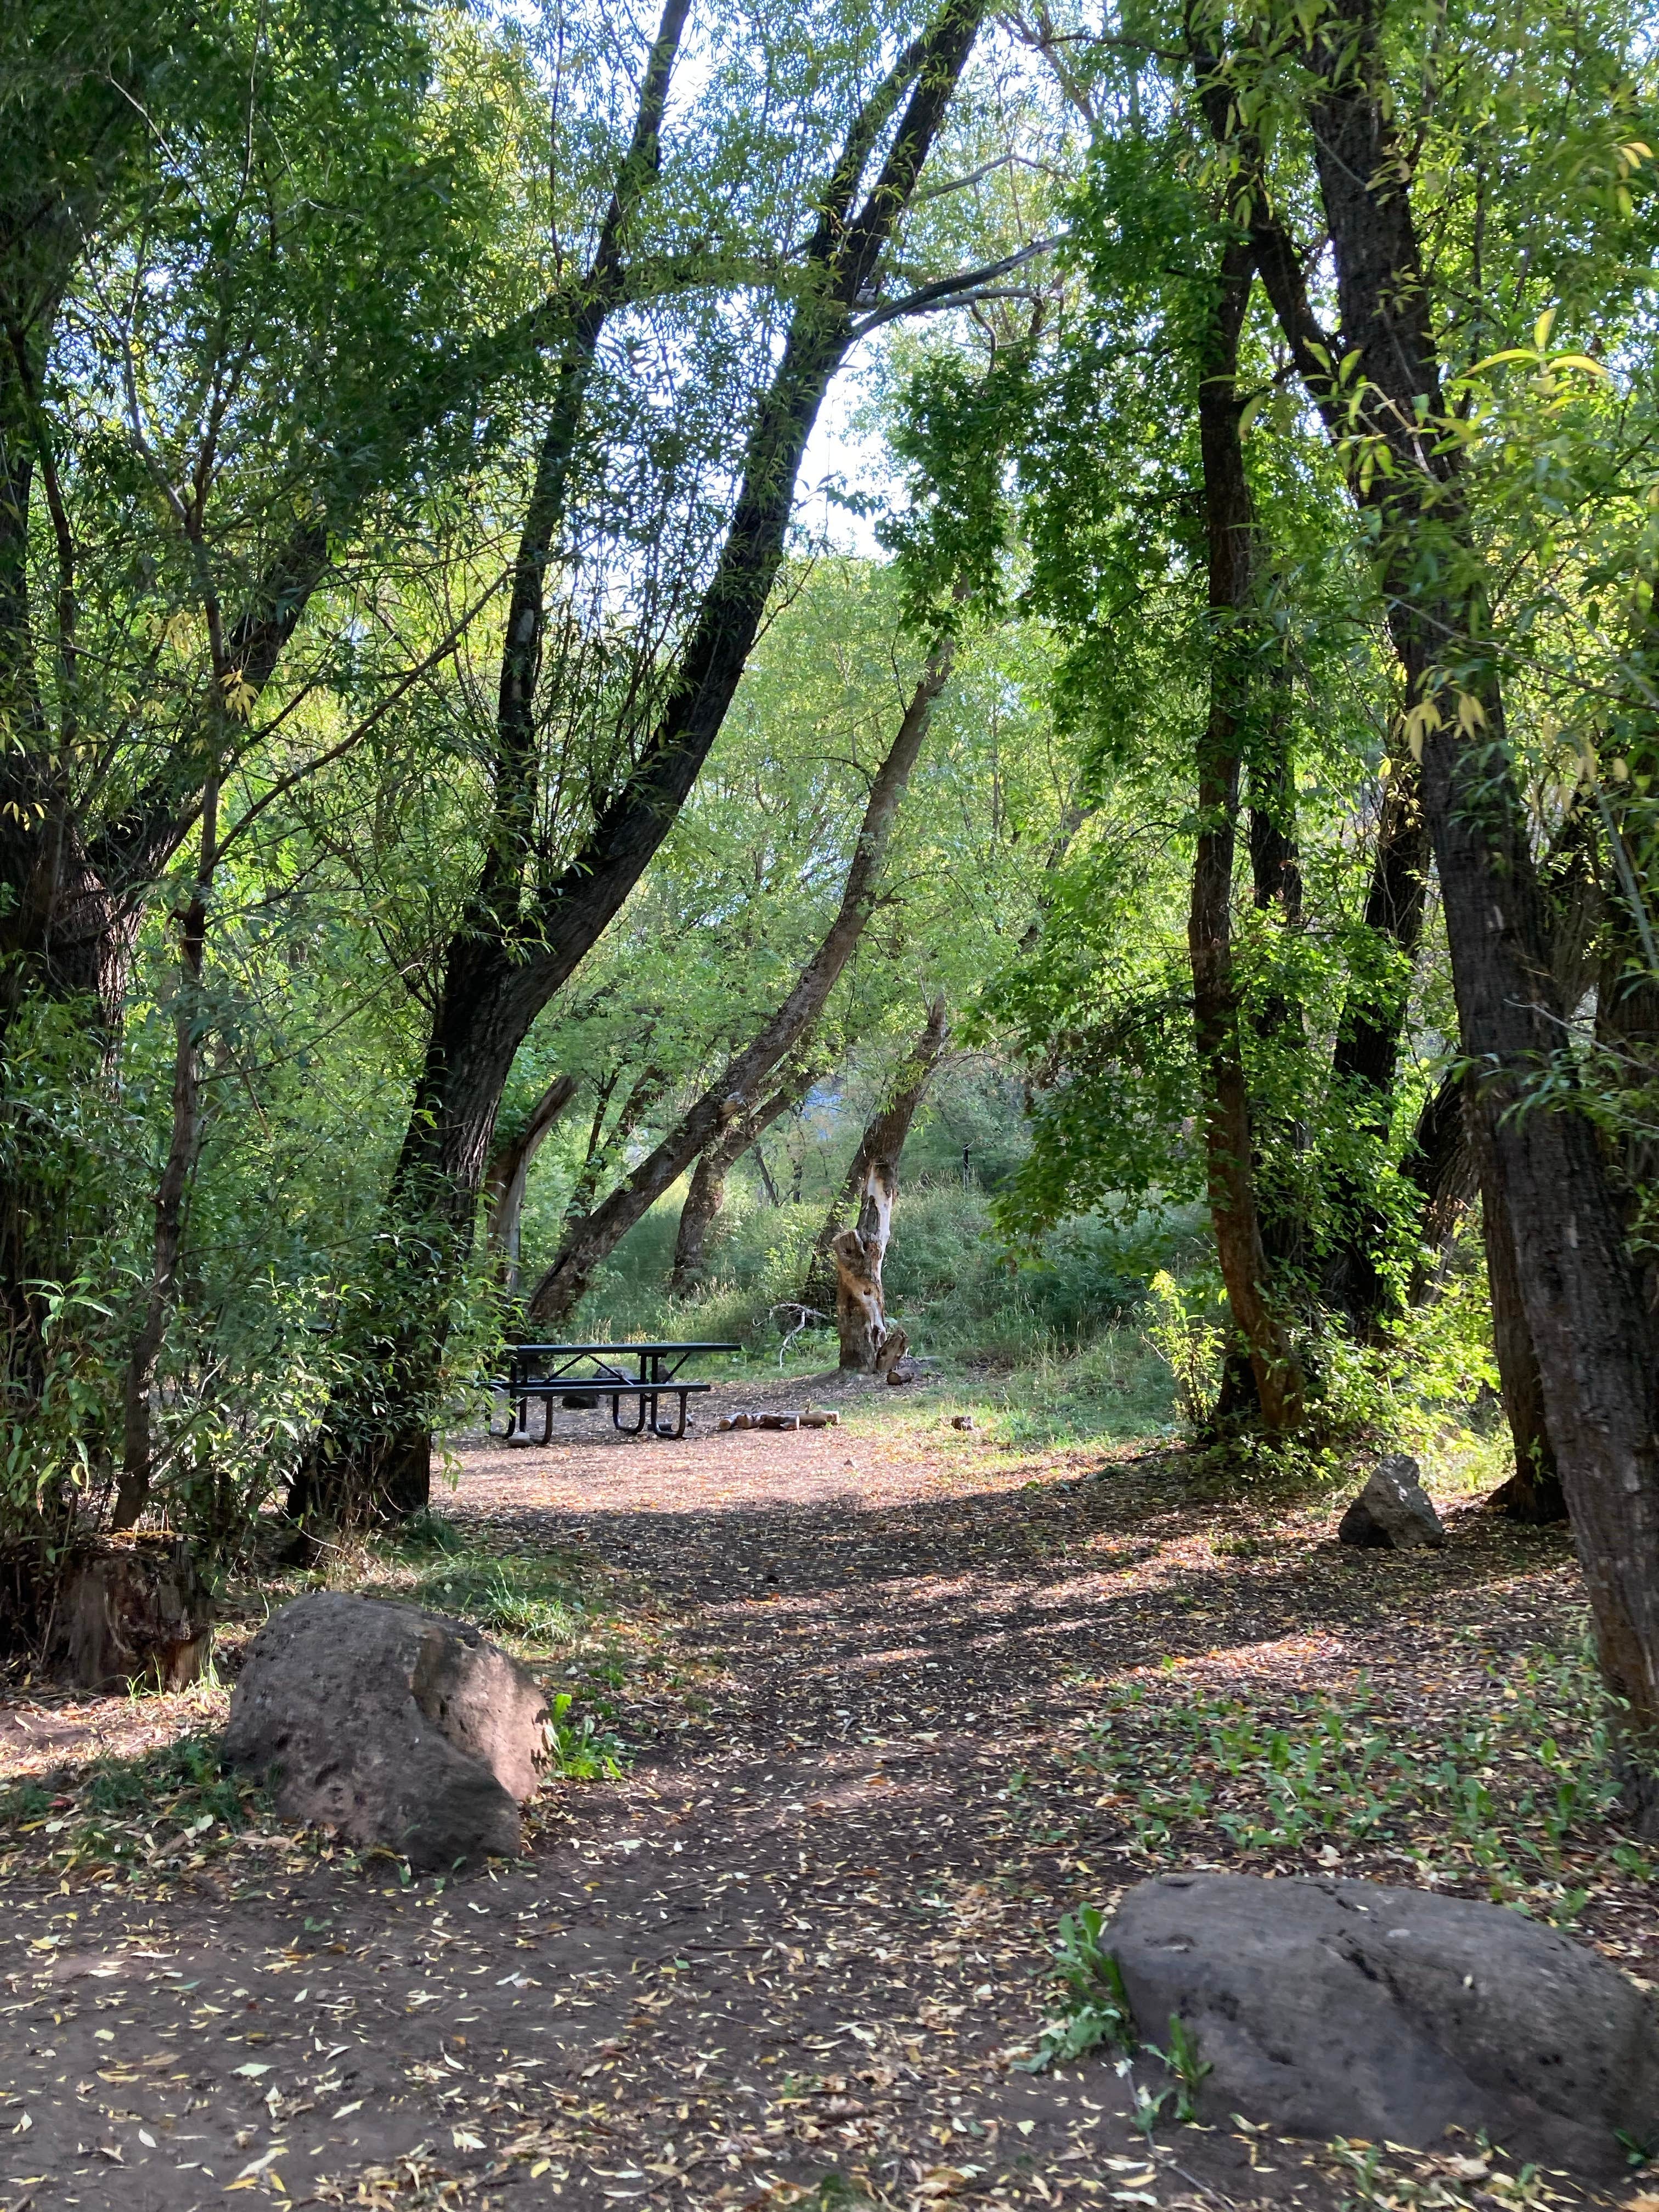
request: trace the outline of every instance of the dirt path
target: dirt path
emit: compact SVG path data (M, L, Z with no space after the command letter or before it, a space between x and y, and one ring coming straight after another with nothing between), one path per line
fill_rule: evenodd
M619 1724L636 1758L623 1781L562 1790L523 1866L451 1885L389 1883L276 1854L267 1872L156 1894L9 1880L0 2205L186 2212L238 2189L290 2203L750 2206L816 2189L825 2209L854 2193L914 2207L957 2195L1000 2206L1339 2203L1346 2187L1324 2154L1237 2131L1163 2129L1152 2152L1126 2121L1126 2087L1099 2059L1035 2077L1009 2067L1043 2018L1042 1960L1060 1914L1083 1899L1106 1904L1137 1869L1120 1813L1080 1792L1068 1755L1113 1680L1180 1667L1194 1682L1267 1674L1288 1686L1411 1670L1443 1688L1468 1662L1470 1626L1499 1644L1531 1637L1574 1587L1559 1544L1466 1520L1444 1554L1407 1559L1337 1553L1324 1515L1273 1520L1190 1500L1179 1464L1079 1453L1026 1462L947 1428L878 1440L842 1429L627 1443L590 1431L545 1451L472 1447L450 1514L499 1547L577 1547L611 1576L649 1663L618 1672Z

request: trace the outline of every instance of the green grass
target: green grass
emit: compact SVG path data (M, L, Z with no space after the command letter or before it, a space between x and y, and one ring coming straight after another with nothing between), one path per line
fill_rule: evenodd
M1016 1260L995 1236L987 1195L977 1188L944 1183L907 1187L901 1197L884 1273L890 1316L907 1328L915 1351L952 1361L986 1361L1009 1367L1075 1352L1139 1314L1152 1273L1196 1246L1194 1224L1186 1218L1144 1217L1123 1229L1093 1216L1061 1224L1032 1256ZM750 1357L775 1359L788 1322L773 1310L799 1297L823 1212L820 1204L772 1206L744 1200L727 1211L708 1285L692 1298L671 1299L665 1288L672 1261L681 1194L677 1189L653 1208L599 1273L580 1311L582 1329L625 1337L662 1334L733 1338Z
M1099 1802L1124 1818L1139 1853L1150 1863L1334 1855L1411 1863L1417 1879L1480 1892L1568 1925L1603 1881L1650 1881L1656 1870L1651 1853L1620 1831L1611 1750L1611 1712L1588 1643L1561 1655L1541 1647L1490 1668L1491 1693L1452 1720L1395 1710L1365 1685L1344 1698L1321 1692L1265 1698L1134 1681L1115 1691L1098 1717L1079 1765L1109 1786Z
M245 1828L269 1814L270 1802L261 1784L221 1771L219 1735L198 1732L131 1759L100 1759L76 1771L64 1770L46 1782L25 1782L0 1796L0 1827L10 1843L45 1855L51 1869L60 1875L116 1869L134 1871L200 1864L230 1844Z
M580 1586L583 1564L566 1554L531 1552L504 1553L478 1547L455 1524L429 1511L375 1548L366 1580L353 1572L349 1583L366 1595L389 1598L470 1621L526 1662L545 1663L567 1656L588 1632L589 1608Z

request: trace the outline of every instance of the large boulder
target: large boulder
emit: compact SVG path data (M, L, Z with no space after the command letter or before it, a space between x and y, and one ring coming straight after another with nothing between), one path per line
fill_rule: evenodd
M1445 1534L1436 1509L1421 1484L1419 1464L1408 1455L1395 1453L1382 1459L1346 1512L1338 1529L1339 1540L1346 1545L1393 1548L1438 1547L1445 1544Z
M514 1856L520 1844L520 1804L535 1791L546 1751L544 1695L529 1674L471 1626L415 1607L319 1591L281 1608L252 1642L234 1690L222 1757L228 1766L270 1773L283 1818L331 1829L356 1846L385 1845L422 1869L446 1868L489 1854Z
M1194 2035L1206 2073L1195 2099L1200 2118L1223 2120L1235 2112L1296 2135L1355 2136L1428 2148L1450 2128L1482 2130L1511 2153L1590 2179L1617 2176L1626 2163L1619 2134L1644 2144L1659 2134L1659 2022L1644 1996L1607 1961L1579 1943L1508 1908L1350 1880L1280 1879L1210 1874L1167 1876L1138 1884L1124 1897L1109 1935L1139 2035L1166 2048L1171 2014Z

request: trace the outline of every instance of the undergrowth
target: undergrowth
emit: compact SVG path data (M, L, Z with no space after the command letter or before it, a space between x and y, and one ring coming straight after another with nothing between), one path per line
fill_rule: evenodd
M1097 1804L1121 1815L1137 1853L1151 1862L1312 1854L1322 1865L1377 1859L1410 1863L1414 1881L1472 1890L1565 1925L1578 1917L1600 1879L1650 1881L1656 1870L1650 1852L1621 1832L1612 1759L1612 1711L1587 1642L1562 1654L1540 1648L1490 1667L1490 1697L1455 1714L1399 1711L1363 1681L1347 1696L1318 1692L1260 1699L1135 1680L1117 1688L1094 1723L1078 1764L1108 1784Z
M120 1871L168 1873L200 1869L270 1814L270 1800L261 1783L221 1771L219 1736L203 1732L188 1735L136 1759L104 1758L43 1781L28 1780L0 1795L0 1829L9 1844L21 1850L62 1878Z

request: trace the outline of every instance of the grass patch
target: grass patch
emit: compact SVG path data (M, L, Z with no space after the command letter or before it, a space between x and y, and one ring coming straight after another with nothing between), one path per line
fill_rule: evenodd
M1656 1871L1652 1854L1622 1830L1612 1766L1612 1711L1587 1642L1562 1653L1540 1647L1487 1668L1488 1694L1452 1713L1401 1710L1362 1681L1350 1695L1221 1695L1171 1683L1130 1681L1111 1695L1077 1761L1108 1785L1097 1802L1124 1818L1137 1855L1156 1863L1313 1856L1316 1864L1394 1863L1418 1883L1474 1892L1566 1926L1577 1919L1593 1893L1607 1882L1650 1883Z
M42 1860L58 1876L144 1871L178 1871L204 1866L270 1814L270 1800L261 1783L221 1771L219 1735L198 1732L132 1759L100 1759L76 1770L61 1770L46 1780L22 1783L0 1796L0 1831L37 1866Z
M528 1663L546 1663L567 1657L580 1644L592 1626L591 1611L582 1588L585 1564L564 1553L490 1552L471 1541L465 1529L430 1511L378 1547L365 1579L351 1581L366 1595L392 1599L469 1621Z

